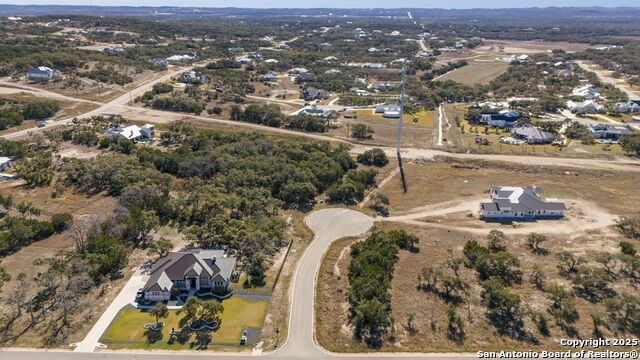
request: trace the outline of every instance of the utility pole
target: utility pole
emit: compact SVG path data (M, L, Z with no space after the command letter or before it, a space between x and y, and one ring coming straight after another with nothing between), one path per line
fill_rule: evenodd
M397 156L401 179L404 193L408 192L407 191L407 186L402 161L400 148L402 136L403 117L404 111L405 96L406 84L406 74L407 60L405 59L403 63L402 76L402 87L400 101L400 116L398 125L397 136L397 145L396 149L397 151Z

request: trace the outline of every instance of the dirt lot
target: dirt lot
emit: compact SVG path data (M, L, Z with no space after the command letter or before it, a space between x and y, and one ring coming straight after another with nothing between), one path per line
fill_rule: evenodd
M507 40L487 40L483 46L479 46L474 50L479 51L498 51L500 46L504 46L503 51L505 53L524 53L528 54L546 52L555 49L562 49L566 51L579 51L591 47L597 47L597 45L592 45L579 43L561 42L529 41Z
M572 169L566 174L564 170L539 167L530 167L497 163L489 163L485 165L456 163L405 163L405 170L409 192L403 194L400 178L395 176L380 191L389 197L391 215L402 215L412 209L453 200L457 201L469 199L488 198L488 189L492 186L537 186L543 188L543 197L550 198L582 200L593 203L615 215L633 215L639 212L640 194L637 190L637 185L640 180L640 175L631 172L579 171Z
M452 256L462 256L462 249L466 241L474 239L482 244L486 242L485 237L458 231L416 227L394 223L378 224L375 230L403 229L420 237L419 252L400 251L392 282L392 313L394 324L381 351L431 352L457 352L515 350L563 350L556 340L568 336L553 320L546 310L551 302L545 294L527 281L534 265L540 265L547 276L547 283L570 285L570 281L559 275L555 254L566 248L577 255L592 259L596 253L603 251L617 252L618 237L604 236L598 232L578 234L570 237L550 237L543 247L549 251L549 255L536 255L529 249L523 236L508 236L507 250L517 255L520 260L525 280L522 284L511 287L511 291L520 295L525 313L542 312L549 319L550 336L540 335L529 314L524 316L524 328L540 339L541 345L537 346L498 335L496 329L485 316L485 308L481 305L480 288L474 271L461 266L460 275L470 286L465 301L457 306L457 312L465 322L466 338L461 342L449 340L446 335L446 310L448 305L439 296L417 289L417 275L423 266L441 266L449 256L448 249L452 251ZM357 239L343 239L335 242L325 256L320 270L316 308L317 314L317 337L320 344L329 350L345 352L370 351L363 343L355 340L348 324L349 306L347 301L349 252L348 247ZM576 298L576 304L580 317L575 326L578 338L589 338L593 329L590 313L603 310L603 303L594 304L581 298ZM619 292L633 292L629 284L623 281L613 283L612 289ZM413 330L407 327L408 314L413 314ZM605 337L615 335L602 328Z

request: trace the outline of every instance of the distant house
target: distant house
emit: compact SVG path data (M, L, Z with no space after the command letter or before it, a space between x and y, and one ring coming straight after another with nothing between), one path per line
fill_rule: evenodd
M236 61L240 63L245 65L250 64L254 61L253 60L247 57L239 57L235 59L237 60Z
M136 125L132 125L124 127L119 127L113 130L108 132L106 135L111 138L116 137L122 138L136 142L141 141L152 138L155 134L155 130L154 125L146 124L141 127Z
M536 187L520 187L500 186L489 189L492 202L480 203L480 218L487 220L534 220L537 218L563 218L566 207L562 202L545 202L539 195L543 190Z
M640 105L636 102L630 101L628 102L620 102L615 104L614 106L614 110L618 112L625 113L631 113L640 112Z
M341 71L337 69L329 69L324 72L324 74L337 74L341 73Z
M232 257L226 257L226 250L201 250L192 252L172 252L154 263L148 280L143 289L145 299L151 301L167 301L171 299L171 294L174 289L192 294L196 292L208 292L227 289L230 284L236 264L236 259Z
M227 49L229 50L227 51L234 52L242 52L245 50L241 47L232 47Z
M59 70L50 68L45 66L41 66L27 71L26 74L27 80L32 81L47 81L61 77L61 73Z
M574 113L582 111L604 113L605 109L604 105L599 104L591 100L587 100L583 102L577 102L570 100L566 102L566 106L570 111Z
M528 125L525 125L514 128L512 131L513 136L517 139L525 140L528 144L546 144L551 143L553 138L553 134Z
M310 73L303 73L299 75L298 75L296 79L299 82L312 82L317 80L316 76Z
M290 74L301 74L306 73L309 71L305 68L291 68L293 69L289 69L288 72Z
M169 63L167 59L163 58L153 58L155 59L150 59L149 62L157 66L168 67L169 65Z
M608 124L598 123L589 123L589 129L592 135L597 139L603 140L607 140L613 142L617 142L622 135L628 135L633 133L633 131L623 126L616 126Z
M275 73L267 73L269 74L265 74L260 77L260 81L276 81L277 79L277 74Z
M586 85L577 87L572 90L572 95L575 96L579 96L591 99L594 98L599 98L601 94L599 89L592 85L588 84Z
M393 105L380 105L376 106L375 111L375 113L382 113L384 118L400 118L400 112L401 110L399 105L395 105L391 104Z
M111 47L107 47L103 49L103 52L107 54L116 54L123 53L125 50L122 48Z
M303 90L301 96L304 100L310 101L315 100L323 100L328 98L331 96L330 92L312 87L310 87Z
M520 114L518 112L508 109L504 109L498 112L485 112L481 113L481 118L480 122L494 127L501 128L513 127L517 124L517 120L520 118Z
M378 91L383 92L387 91L391 89L396 89L401 87L401 83L392 83L378 82L380 83L375 83L370 85L369 88Z
M208 82L208 78L203 73L199 72L192 71L188 71L182 73L179 78L179 81L185 83L190 84L194 84L198 85L207 83Z
M373 69L381 69L386 68L386 65L378 63L367 63L365 66L365 67Z
M272 64L280 62L276 59L268 59L264 60L265 63L269 63Z
M248 53L248 55L250 58L262 58L263 54L259 52L252 52Z
M277 46L278 49L283 50L289 50L290 48L290 46L286 44L281 44Z
M329 62L333 62L338 61L338 58L334 56L328 56L323 59L323 60Z
M6 171L10 166L12 159L9 157L0 157L0 171Z
M175 62L192 61L197 59L197 54L193 53L187 53L189 54L177 55L173 55L165 59L169 62Z

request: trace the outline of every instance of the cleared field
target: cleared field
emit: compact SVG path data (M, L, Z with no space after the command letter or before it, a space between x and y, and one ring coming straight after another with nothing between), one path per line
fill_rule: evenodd
M329 131L329 135L338 138L344 139L351 138L350 129L353 124L362 123L369 125L374 129L373 139L364 142L373 145L390 146L395 144L397 135L398 119L385 118L380 114L374 114L371 109L357 110L357 119L347 119L341 118L334 124L337 126ZM430 147L433 141L433 117L438 115L431 111L423 111L417 114L404 116L403 137L403 145L416 148L426 148ZM416 122L412 121L415 115L419 121Z
M418 207L455 200L459 202L472 201L479 204L479 198L488 199L488 189L492 186L537 186L543 188L543 197L566 199L579 199L596 204L615 215L636 215L639 209L637 205L640 201L640 193L635 190L640 179L640 175L630 172L622 173L599 171L577 171L573 169L569 171L557 168L531 167L498 163L479 162L429 163L406 163L405 170L408 186L408 193L403 193L400 177L395 177L378 190L389 197L391 215L400 214Z
M503 61L495 60L496 56L487 55L489 56L467 60L468 65L450 72L437 79L442 81L453 80L468 85L477 84L487 84L507 70L509 64Z
M172 328L179 331L182 314L178 315L175 310L169 310L169 317L161 320L165 323L165 327L160 331L147 330L142 326L146 323L155 322L155 318L146 311L135 309L123 309L102 337L100 341L115 342L129 342L142 343L167 342L171 337L169 333ZM221 315L221 324L218 330L212 332L212 343L238 343L245 327L261 328L267 305L267 301L259 301L253 302L243 299L233 297L227 300L223 300L224 311ZM195 340L195 334L192 334L186 342Z
M484 45L476 48L477 51L493 51L498 50L502 45L504 53L538 53L550 51L554 49L561 49L567 51L574 51L583 50L590 47L596 47L599 45L593 45L581 43L561 42L551 42L535 40L530 41L512 40L487 40Z

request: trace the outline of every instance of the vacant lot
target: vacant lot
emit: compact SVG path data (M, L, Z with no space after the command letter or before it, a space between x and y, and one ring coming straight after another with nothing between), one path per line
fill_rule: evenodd
M396 214L427 205L455 200L460 202L470 198L477 203L478 196L488 198L488 189L492 186L538 186L544 190L543 196L549 198L573 199L591 202L615 215L633 215L639 212L640 193L636 190L640 179L640 175L632 172L586 171L571 169L566 172L562 169L513 165L496 162L448 163L414 163L405 164L405 171L408 184L408 193L403 193L400 178L395 177L379 190L389 197L391 214Z
M109 343L123 343L132 342L136 344L164 343L171 342L170 329L180 330L186 324L179 324L183 314L177 314L175 309L169 311L169 317L161 320L165 323L165 327L160 331L147 330L142 326L146 323L155 322L155 318L146 311L135 309L123 309L116 318L100 340ZM258 301L251 301L233 297L227 300L223 300L224 311L221 315L221 324L218 330L212 332L212 343L225 344L238 344L244 328L258 328L262 327L267 304L266 300ZM191 334L184 342L195 341L195 334ZM176 344L180 343L173 337Z
M546 275L546 283L559 283L571 288L571 282L567 277L560 275L556 254L565 249L587 259L592 259L602 251L617 252L618 236L604 236L600 233L576 234L570 237L550 237L544 246L548 255L537 255L530 250L523 236L508 236L506 249L519 257L525 280L509 289L521 297L524 311L524 330L539 338L540 346L499 335L486 316L486 309L481 303L481 291L475 271L462 266L459 270L460 277L469 285L463 296L464 300L455 307L465 326L465 338L461 341L450 340L447 336L447 323L446 313L448 305L440 296L418 289L417 276L423 266L443 267L448 258L462 256L462 248L469 239L486 245L486 238L463 232L412 226L393 223L378 224L374 231L382 230L403 229L418 236L420 240L417 251L400 251L391 286L393 325L386 336L381 351L432 352L458 352L516 350L565 350L558 344L558 339L569 337L562 327L556 324L547 311L551 301L547 294L533 286L528 280L535 264L539 265ZM317 337L321 345L329 350L343 352L372 351L362 342L354 339L349 322L349 305L347 300L349 253L349 246L359 239L342 239L333 244L323 260L319 274L318 292L316 297ZM577 338L592 337L593 323L590 314L604 311L603 302L592 303L578 296L575 301L580 316L574 325ZM548 336L541 335L530 318L533 313L543 313L549 321L550 332ZM614 281L611 288L618 293L633 293L633 288L626 281ZM602 326L603 337L615 335ZM584 265L596 265L591 260ZM410 315L413 319L408 327Z
M597 45L592 45L580 43L562 42L530 41L508 40L487 40L484 45L476 48L477 51L494 51L502 49L504 53L524 53L528 54L546 52L555 49L561 49L567 51L576 51L583 50L589 47L597 47Z
M358 110L357 115L357 119L347 119L341 118L335 123L336 128L330 130L329 135L342 139L351 138L350 129L353 124L362 123L366 124L372 127L375 132L372 139L364 142L371 144L387 146L391 146L396 144L398 124L398 119L384 118L379 114L374 114L372 110L369 109L365 110ZM427 111L423 111L414 115L405 115L403 127L403 145L408 147L419 148L429 148L433 142L433 117L437 116L437 112ZM419 121L413 122L414 116Z
M481 84L487 84L507 70L509 64L503 61L496 60L496 56L489 55L466 60L468 61L468 65L445 74L445 75L437 79L442 81L451 80L470 85L478 83Z

